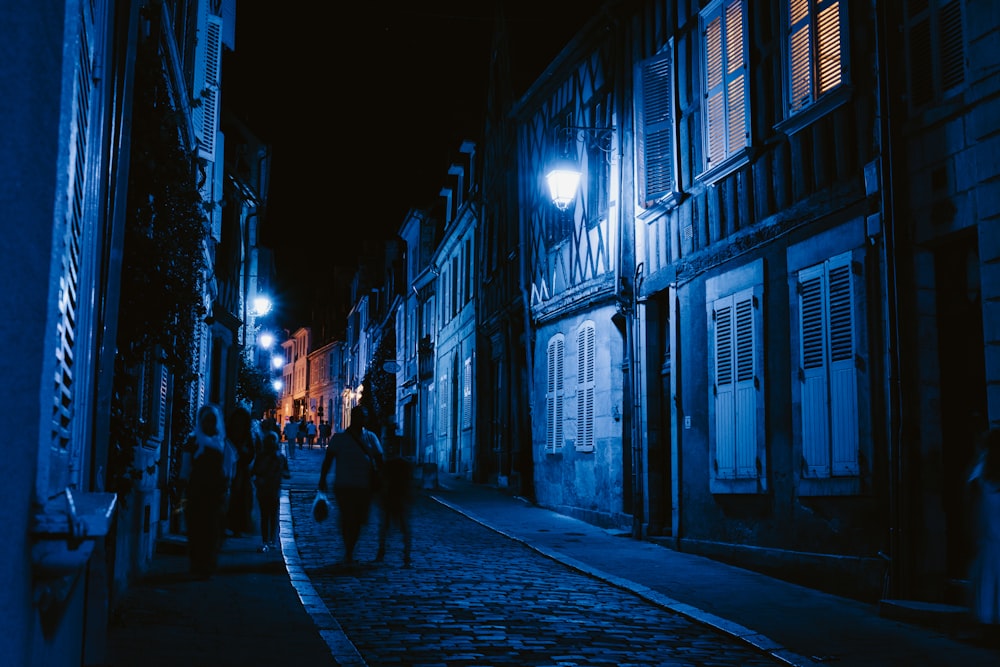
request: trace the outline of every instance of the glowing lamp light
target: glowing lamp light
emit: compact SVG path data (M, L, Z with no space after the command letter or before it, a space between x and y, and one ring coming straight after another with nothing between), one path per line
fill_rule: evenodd
M271 348L275 341L274 335L269 332L263 332L260 336L259 340L262 348L266 350Z
M274 355L271 360L271 364L274 369L279 369L283 367L285 362L284 357L278 355Z
M563 157L556 162L546 176L551 197L556 207L562 210L566 210L575 197L581 176L581 172L576 164L568 158Z
M253 302L253 307L254 311L257 316L263 316L270 312L272 305L271 300L265 296L261 295L256 297Z
M272 382L272 386L276 392L280 392L282 390L283 386L283 381L280 379L276 379Z

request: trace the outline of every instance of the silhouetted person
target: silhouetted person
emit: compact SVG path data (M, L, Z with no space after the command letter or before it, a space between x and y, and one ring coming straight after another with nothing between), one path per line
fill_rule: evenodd
M227 470L227 444L221 414L216 407L207 404L199 410L196 427L185 445L192 457L191 471L187 491L186 513L188 536L188 547L191 572L199 577L206 578L216 570L222 538L229 481Z
M258 445L254 439L255 433L249 411L239 406L231 412L226 423L226 436L237 452L236 468L230 487L229 504L227 514L227 527L234 537L239 537L244 533L250 533L253 529L252 513L254 496L250 470Z
M973 598L973 613L980 626L984 640L993 645L1000 645L1000 429L994 428L987 433L980 456L970 476L970 482L973 486L973 498L976 508L976 553L971 572L971 579Z
M260 550L265 552L277 548L277 535L281 482L285 466L284 457L279 453L278 436L274 431L268 431L264 434L260 454L255 458L251 469L257 494L257 499L260 515L262 545Z
M333 494L339 510L339 522L345 550L344 562L349 565L354 563L354 550L362 529L367 522L373 497L372 482L372 468L381 464L383 454L381 444L377 436L366 428L368 421L368 410L359 404L351 410L350 424L345 431L333 435L325 452L321 468L318 489L326 493L327 487L326 479L331 467L335 463Z
M398 525L403 539L403 560L405 568L411 565L412 538L410 517L414 494L414 465L410 460L399 455L399 451L393 451L382 466L382 482L380 496L380 509L379 544L376 561L384 561L388 534L392 524Z

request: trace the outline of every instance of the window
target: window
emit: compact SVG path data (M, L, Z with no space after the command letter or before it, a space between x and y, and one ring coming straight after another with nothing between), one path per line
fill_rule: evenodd
M843 0L787 0L787 62L788 110L790 114L795 114L811 105L824 95L845 83L846 61L846 11Z
M595 325L591 322L587 322L580 327L577 337L577 358L578 362L577 385L577 426L576 449L580 451L594 451L595 356Z
M640 64L637 79L635 108L637 116L637 154L640 204L648 207L674 191L673 130L672 58L672 42L662 53Z
M798 272L799 378L801 385L801 425L803 472L805 476L822 478L859 475L859 414L856 354L854 277L850 252Z
M942 97L965 82L965 61L962 4L959 0L910 0L905 3L909 80L909 95L911 108L917 108Z
M443 438L447 438L450 433L448 395L449 397L448 373L442 372L439 376L438 387L440 388L439 395L439 419L437 433L438 437Z
M701 17L703 44L703 82L705 95L704 126L706 170L718 168L729 158L741 153L748 145L747 102L748 98L746 6L744 0L719 0L708 7Z
M563 398L564 384L563 373L564 337L560 334L553 337L549 342L547 349L546 364L547 378L545 398L546 404L545 418L546 428L545 449L546 453L555 453L562 450L563 444Z
M762 331L763 261L759 261L709 280L706 285L708 320L710 391L710 426L711 488L713 493L750 493L765 490L765 457Z
M469 357L464 360L463 377L463 429L470 429L472 426L473 405L472 396L472 359Z

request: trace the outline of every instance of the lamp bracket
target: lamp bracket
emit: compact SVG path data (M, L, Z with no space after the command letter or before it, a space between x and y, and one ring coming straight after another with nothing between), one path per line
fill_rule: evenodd
M612 145L615 131L614 127L603 128L599 127L568 126L564 128L568 138L574 137L578 141L584 142L589 148L596 148L606 153L612 152Z

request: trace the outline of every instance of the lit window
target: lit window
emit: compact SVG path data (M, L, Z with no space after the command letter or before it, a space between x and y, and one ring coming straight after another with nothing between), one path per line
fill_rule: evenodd
M702 15L703 61L705 104L704 117L706 168L710 170L720 165L728 158L741 152L748 144L747 102L748 96L748 81L746 63L747 26L744 0L721 0L708 7Z
M846 14L842 0L787 0L788 101L789 112L793 114L809 106L822 96L843 84L846 65Z

